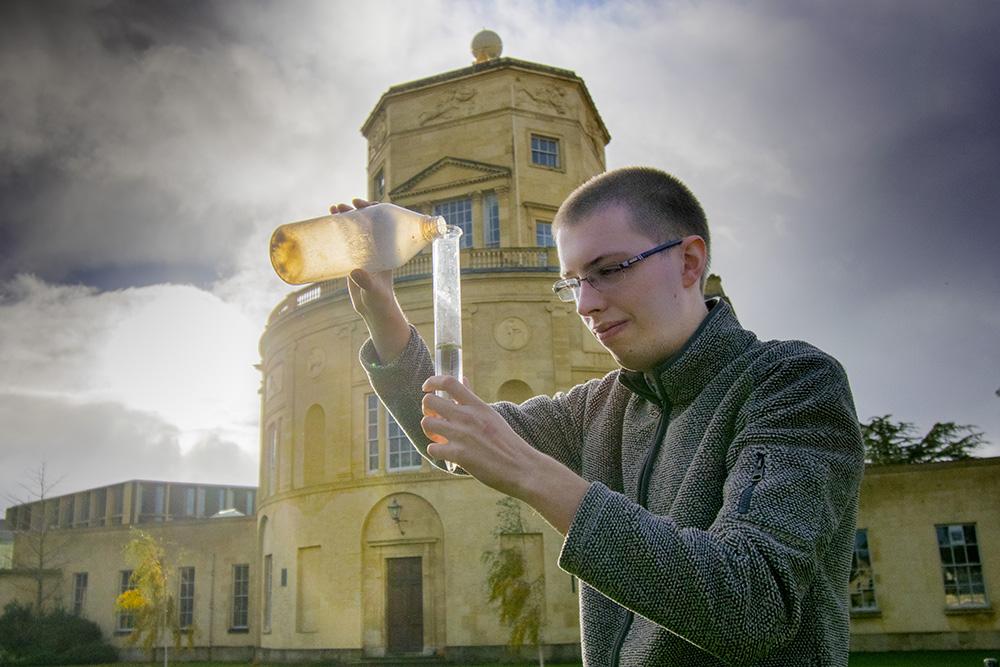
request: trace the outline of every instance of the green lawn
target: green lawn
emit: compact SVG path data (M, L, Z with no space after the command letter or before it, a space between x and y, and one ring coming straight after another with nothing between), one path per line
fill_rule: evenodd
M863 653L852 653L849 663L851 667L982 667L984 658L992 657L1000 659L1000 649L991 651L924 652Z
M982 667L984 658L991 657L1000 658L1000 649L992 651L927 652L853 653L849 661L850 667ZM239 667L242 663L175 662L171 659L171 664L180 667ZM158 667L162 662L152 663L120 663L113 665L103 665L97 667ZM546 663L546 667L580 667L580 663ZM503 663L504 667L532 667L538 663ZM497 663L458 666L454 667L494 667ZM287 665L274 665L261 663L253 667L287 667Z

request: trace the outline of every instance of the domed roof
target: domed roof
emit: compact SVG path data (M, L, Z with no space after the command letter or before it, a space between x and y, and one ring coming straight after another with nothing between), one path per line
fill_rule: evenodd
M498 58L502 52L502 42L498 34L490 30L484 29L473 37L471 45L471 50L475 59L475 63L479 63Z

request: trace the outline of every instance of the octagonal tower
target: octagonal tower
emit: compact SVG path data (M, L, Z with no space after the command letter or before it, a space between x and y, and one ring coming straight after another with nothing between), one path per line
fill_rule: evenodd
M333 280L293 292L273 310L260 343L263 373L261 470L258 517L262 576L261 647L265 659L292 659L306 652L329 658L400 655L444 655L487 659L501 652L508 636L487 601L482 553L500 546L495 532L497 494L471 479L444 474L421 459L373 394L357 357L367 329L352 309L344 280ZM473 41L474 65L391 87L379 99L361 130L368 142L369 197L444 217L463 228L462 276L465 371L475 391L486 400L522 400L540 393L551 394L615 368L613 361L582 325L572 306L555 300L550 288L559 271L550 225L559 204L576 186L605 169L604 148L610 137L581 78L570 71L500 56L500 38L486 30ZM576 583L555 566L562 538L529 510L523 510L524 532L518 535L530 571L545 584L545 641L553 654L578 654ZM429 342L433 336L430 249L397 271L397 295L407 315Z

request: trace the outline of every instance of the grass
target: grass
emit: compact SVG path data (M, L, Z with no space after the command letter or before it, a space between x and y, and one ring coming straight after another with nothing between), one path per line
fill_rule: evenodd
M1000 647L996 650L977 651L865 653L853 653L850 658L849 667L982 667L984 658L993 657L1000 658ZM243 663L201 662L176 662L171 660L170 664L179 667L237 667ZM119 663L111 665L102 665L97 667L157 667L162 662L146 663ZM535 661L522 663L503 663L503 667L534 667ZM546 667L580 667L580 663L546 663ZM494 667L502 663L475 663L456 667ZM261 663L253 667L288 667L288 665L268 664ZM323 663L314 663L314 667L321 667Z
M941 651L919 652L863 653L857 653L851 654L849 665L853 667L982 667L984 658L1000 658L1000 649L980 651Z

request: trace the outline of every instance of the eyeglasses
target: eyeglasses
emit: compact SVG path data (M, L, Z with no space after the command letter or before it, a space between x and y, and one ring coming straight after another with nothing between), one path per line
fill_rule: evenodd
M553 284L552 290L561 301L570 302L578 300L583 280L596 290L600 292L621 282L625 276L628 268L646 258L682 243L684 239L679 239L666 242L620 263L599 268L587 275L559 280Z

